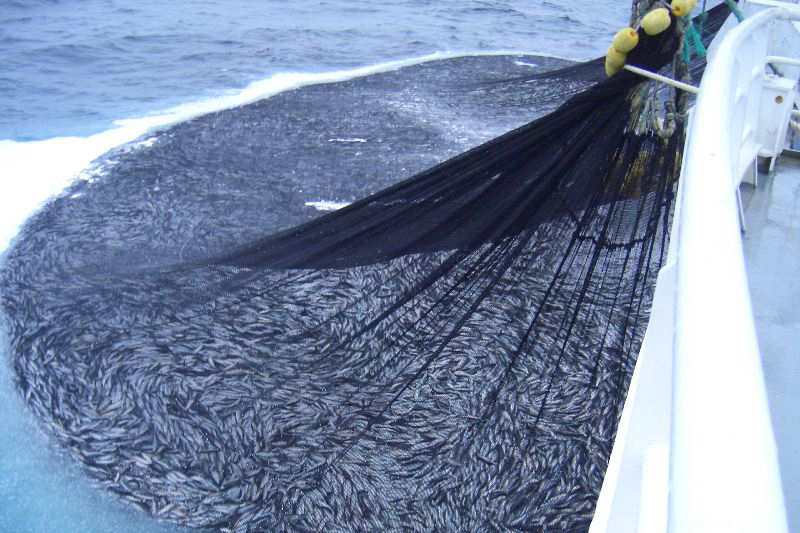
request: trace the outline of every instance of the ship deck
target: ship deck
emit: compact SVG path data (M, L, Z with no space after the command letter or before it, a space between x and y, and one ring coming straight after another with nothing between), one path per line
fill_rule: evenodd
M800 422L800 313L800 159L784 155L778 161L774 171L770 174L760 173L757 186L742 184L741 189L746 228L742 235L750 291L773 425L779 453L779 462L790 531L800 532Z

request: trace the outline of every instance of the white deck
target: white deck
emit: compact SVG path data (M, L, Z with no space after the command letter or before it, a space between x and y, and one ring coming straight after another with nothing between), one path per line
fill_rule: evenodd
M771 175L759 175L758 186L743 184L741 188L747 230L742 237L758 341L766 382L772 422L779 453L779 462L790 531L800 532L800 159L781 157Z

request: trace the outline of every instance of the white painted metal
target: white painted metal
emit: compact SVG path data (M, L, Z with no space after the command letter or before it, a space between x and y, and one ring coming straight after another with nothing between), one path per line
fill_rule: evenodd
M775 446L755 332L742 253L736 201L732 183L738 183L742 142L748 141L748 121L752 122L751 101L760 97L760 87L752 81L764 73L768 24L775 20L800 17L800 10L794 5L765 10L745 20L727 34L706 69L695 109L688 148L686 153L682 211L678 224L677 285L675 319L672 428L671 441L669 524L670 532L787 532L787 526Z
M650 502L650 507L661 505L666 508L666 487L644 487L653 477L645 477L643 466L648 450L655 445L668 449L669 442L671 403L672 347L676 268L673 262L666 265L659 273L650 318L650 322L630 385L623 412L591 526L590 533L611 532L635 532L640 521L640 500L646 493L650 498L660 494L665 498L662 502ZM652 522L655 515L645 511L646 521ZM667 527L665 522L661 524L662 531Z
M771 27L768 37L768 47L772 54L778 56L796 58L800 57L800 22L794 21L782 21ZM797 4L797 0L779 2L771 0L739 0L740 5L746 16L749 17L765 9L784 6L788 3ZM798 79L800 75L800 65L767 61L778 66L782 74L789 79Z
M651 533L667 533L668 500L669 486L669 445L658 443L650 446L645 450L642 472L642 486L637 531Z
M762 88L759 114L760 118L757 128L756 141L761 147L757 155L763 157L770 158L769 171L773 170L777 157L782 151L788 125L794 100L796 81L769 75Z
M766 60L768 64L769 63L780 64L784 64L796 66L800 66L800 59L791 58L787 57L779 56L767 56Z
M731 105L729 110L730 124L729 135L724 136L725 129L718 129L717 134L727 138L731 155L730 162L733 166L733 185L738 191L738 186L751 169L761 147L756 135L756 127L760 105L761 88L763 84L765 60L767 49L766 27L760 26L753 34L748 35L736 55L736 59L731 66L730 74L726 80L728 90L726 96L730 95Z

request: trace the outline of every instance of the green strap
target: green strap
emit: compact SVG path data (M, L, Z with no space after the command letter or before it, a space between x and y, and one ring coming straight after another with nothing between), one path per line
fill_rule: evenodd
M684 34L683 59L687 64L691 58L690 49L692 45L695 50L696 56L701 58L706 57L707 53L699 33L702 31L702 25L707 15L705 12L698 19L698 25L699 29L695 28L694 21L690 22Z
M732 0L725 0L725 2L729 7L736 17L740 23L745 18L742 12L739 8L737 4Z
M689 63L691 59L689 47L689 43L688 34L684 34L684 39L682 51L684 64L685 63Z
M702 31L702 25L700 30L696 30L693 23L690 26L690 31L689 33L694 47L696 52L697 56L702 58L706 56L706 50L702 42L699 32Z

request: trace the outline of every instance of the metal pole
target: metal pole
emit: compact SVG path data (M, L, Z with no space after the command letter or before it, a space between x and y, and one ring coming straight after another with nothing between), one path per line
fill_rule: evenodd
M626 64L623 68L629 71L640 75L647 78L667 84L679 89L695 94L699 94L699 88L667 77L641 68Z

